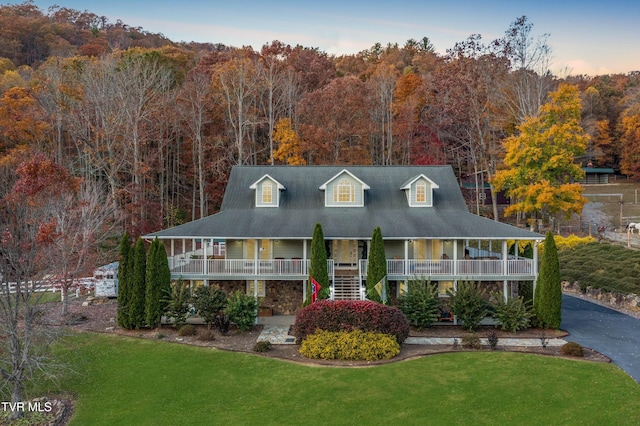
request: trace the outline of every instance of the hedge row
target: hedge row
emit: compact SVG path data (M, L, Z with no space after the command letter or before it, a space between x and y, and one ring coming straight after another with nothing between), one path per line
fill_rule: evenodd
M400 346L393 336L379 333L365 332L357 329L350 332L334 332L319 330L315 333L308 336L301 344L300 353L305 357L314 359L363 360L372 361L384 359L390 359L396 356L400 353Z
M341 301L321 300L304 308L297 313L294 328L294 332L298 341L302 341L308 336L319 330L329 331L333 332L358 330L385 334L394 336L399 345L408 337L410 328L409 322L404 314L397 308L369 301Z

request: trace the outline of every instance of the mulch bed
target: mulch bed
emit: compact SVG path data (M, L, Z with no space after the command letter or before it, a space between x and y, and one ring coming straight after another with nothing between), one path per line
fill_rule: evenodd
M274 345L270 351L262 353L256 353L253 349L261 330L261 325L248 332L241 332L232 328L225 336L214 330L215 340L211 341L200 340L195 336L180 336L172 326L163 326L157 329L129 330L120 329L116 323L117 300L97 299L90 306L82 306L83 299L78 299L71 302L67 318L71 318L73 323L66 325L72 330L111 333L132 337L164 340L170 342L217 348L224 350L254 353L260 355L309 364L343 366L352 365L356 366L375 365L409 359L422 356L468 349L455 348L451 345L415 345L403 344L399 355L390 360L372 362L366 361L336 361L314 360L302 357L299 353L297 345ZM485 337L488 330L496 331L498 338L529 338L538 339L544 334L548 338L567 338L567 333L561 330L543 330L532 328L514 334L483 325L478 332L479 337ZM438 325L425 330L412 330L410 335L417 337L461 337L468 333L457 326L449 325ZM498 347L497 351L524 352L577 359L563 355L557 347ZM585 348L584 361L610 362L609 358L589 348ZM53 324L65 324L59 309L47 311L46 320Z

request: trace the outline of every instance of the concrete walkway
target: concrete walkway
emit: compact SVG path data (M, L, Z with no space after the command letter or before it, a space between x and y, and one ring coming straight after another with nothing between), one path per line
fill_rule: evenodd
M271 317L258 317L258 323L264 326L260 335L258 336L257 341L268 341L274 344L295 344L295 337L288 334L291 326L295 323L295 316L273 316ZM515 338L499 338L497 346L511 347L515 346L520 347L542 347L540 339L536 338L521 339ZM454 338L437 338L415 337L408 337L404 343L415 345L454 345ZM548 340L548 346L552 347L557 346L561 346L566 343L566 340L554 338ZM482 345L490 345L485 337L480 339ZM458 338L458 343L462 340Z
M539 338L499 338L497 346L510 347L541 347L542 344ZM454 345L454 341L456 338L438 338L414 337L409 337L405 340L404 344L429 345ZM547 340L547 346L552 347L559 347L566 343L566 340L556 338ZM489 346L489 341L485 338L480 338L480 343L485 346ZM457 338L459 344L461 343L461 338Z
M295 320L295 316L291 316L279 315L280 316L262 317L258 317L258 324L263 325L263 329L257 340L258 342L263 341L268 341L274 344L295 344L295 337L290 335L289 336L289 331Z

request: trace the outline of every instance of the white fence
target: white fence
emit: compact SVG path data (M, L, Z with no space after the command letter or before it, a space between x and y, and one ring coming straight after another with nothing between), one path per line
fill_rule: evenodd
M487 276L529 276L533 274L533 260L529 259L520 259L496 260L492 259L452 260L401 260L396 259L392 260L387 260L387 274L391 276L474 276L480 277ZM367 260L361 260L361 268L363 275L366 275L368 262Z
M247 259L187 259L175 258L169 258L169 266L173 275L204 275L227 276L231 277L235 276L256 275L283 276L304 276L308 275L309 265L309 260L295 259L267 259L263 260ZM333 275L333 261L329 259L328 264L329 275Z
M496 259L448 260L414 260L388 259L387 264L387 273L391 276L475 276L479 277L512 276L530 276L534 273L533 260L529 259L512 259L502 260ZM171 272L174 276L217 276L221 277L248 276L308 276L309 260L293 259L267 259L263 260L247 259L186 259L173 257L168 259ZM362 275L366 277L368 260L361 260L360 269ZM328 260L329 275L332 276L334 265L332 260Z

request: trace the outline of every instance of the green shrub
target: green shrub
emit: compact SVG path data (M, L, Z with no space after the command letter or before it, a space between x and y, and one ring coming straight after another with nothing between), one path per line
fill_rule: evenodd
M575 342L568 342L561 346L561 353L565 355L577 357L582 357L584 356L584 352L583 347L579 344Z
M457 319L462 322L462 328L467 331L476 331L480 323L489 313L486 293L479 283L471 282L459 282L456 292L447 291L450 297L450 301L451 307Z
M408 336L410 328L409 321L400 309L370 301L343 301L321 300L304 308L297 313L294 328L294 333L298 341L302 341L309 335L314 333L317 329L328 331L350 331L357 329L364 331L393 335L398 343L402 343Z
M178 329L184 325L189 311L189 293L190 291L188 285L180 279L177 282L171 285L170 290L166 292L165 296L166 312L167 317L173 319L173 326Z
M474 333L470 334L467 334L462 337L462 343L461 341L463 347L471 349L481 349L481 343L480 339L478 335Z
M486 333L486 337L489 344L491 350L496 350L499 339L497 334L495 330L490 330Z
M439 313L439 301L437 295L437 288L429 283L424 281L409 281L407 292L400 297L399 302L399 308L406 316L412 326L421 329L427 328L434 324L438 319Z
M216 323L219 313L224 310L227 305L227 294L222 290L216 287L210 286L201 286L196 289L192 298L192 302L198 314L204 321L208 328L211 328L211 323Z
M256 342L253 349L255 352L267 352L271 350L272 348L272 344L270 341L264 340L262 341Z
M197 339L201 341L212 341L216 340L216 338L215 334L212 330L206 329L199 329L197 335Z
M254 326L256 321L258 304L257 300L254 296L248 295L241 291L235 291L229 296L225 313L229 316L229 320L237 325L240 330L246 331L251 330Z
M229 331L230 325L230 321L229 317L226 313L222 312L220 313L219 313L216 319L216 325L218 329L219 332L224 335Z
M356 329L349 332L341 331L335 332L319 330L315 333L308 336L301 344L300 353L307 358L322 359L355 360L363 360L372 361L384 359L390 359L396 356L400 353L400 346L394 336L380 333L366 332Z
M181 336L194 336L197 334L197 330L195 326L190 324L186 324L179 328L178 333Z
M520 330L530 327L531 319L533 316L532 306L525 302L523 297L515 298L508 298L506 302L502 293L493 292L492 296L495 300L493 304L494 310L493 316L502 330L506 330L515 333Z
M640 276L639 272L640 252L620 246L604 243L591 243L578 245L569 249L558 249L558 255L560 266L561 278L572 283L578 282L583 293L588 286L609 291L616 291L624 293L640 293Z

